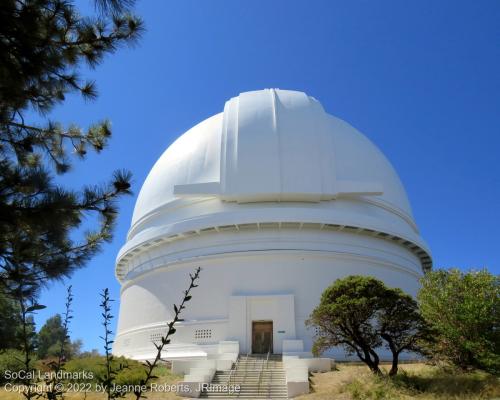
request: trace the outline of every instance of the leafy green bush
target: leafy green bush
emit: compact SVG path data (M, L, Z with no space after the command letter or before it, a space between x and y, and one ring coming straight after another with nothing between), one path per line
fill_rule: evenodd
M0 351L0 383L6 382L4 371L8 371L17 372L24 369L22 361L24 357L21 351L13 349L6 350Z
M116 385L136 385L140 384L141 380L145 378L145 371L143 366L138 363L136 363L140 366L135 365L135 361L133 366L129 363L129 367L121 371L116 375L115 382Z
M464 370L472 368L480 368L495 373L500 373L500 277L492 274L485 270L464 273L456 269L429 271L422 280L422 288L418 295L421 311L423 316L436 332L435 341L430 343L428 353L438 360L448 361Z
M76 358L71 360L67 362L65 366L65 370L69 372L77 372L86 371L90 373L94 378L90 381L97 384L97 377L104 373L105 368L104 365L104 358L101 356L91 356L93 357L80 358ZM80 383L83 383L83 381L75 380Z
M101 356L90 356L92 357L76 358L68 361L65 366L65 370L69 372L75 372L88 371L93 376L92 383L98 383L98 378L104 376L105 372L105 357ZM115 383L120 385L125 384L139 384L141 379L145 377L144 367L140 362L124 358L125 357L116 357L113 362L114 366L118 367L119 364L123 364L127 367L116 375ZM74 381L81 383L90 381L76 380Z

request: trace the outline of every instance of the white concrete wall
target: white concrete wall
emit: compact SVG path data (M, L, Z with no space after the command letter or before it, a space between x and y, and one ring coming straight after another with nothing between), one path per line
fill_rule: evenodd
M177 348L181 351L195 349L198 357L218 352L217 343L223 340L239 340L242 354L249 351L251 342L251 320L273 319L275 352L281 352L282 339L304 339L305 351L310 351L314 332L305 328L304 322L318 303L323 290L335 280L353 274L370 275L383 280L390 286L400 287L414 296L418 289L418 259L406 249L378 238L369 238L349 233L316 231L298 233L267 230L257 232L247 232L240 237L233 235L229 237L222 233L219 237L219 253L204 257L188 258L144 273L131 280L122 288L118 332L114 352L129 356L152 349L152 337L164 332L166 324L172 315L172 304L179 303L183 290L189 282L188 274L199 266L203 267L198 288L193 289L193 297L182 316L186 321L177 325L177 332L172 339L172 349ZM264 242L270 247L281 245L283 249L233 252L228 251L233 247L227 240L237 243L252 243L259 248ZM210 330L210 338L195 339L195 331L200 330ZM200 252L200 241L192 240L191 246Z
M309 393L308 371L307 367L301 366L297 366L293 367L289 367L285 368L285 377L288 393L288 397L292 398L300 395Z
M291 339L287 340L283 340L283 353L294 352L303 352L304 350L304 345L303 340L299 339Z
M198 124L175 141L156 162L140 191L127 241L117 256L116 275L122 284L121 303L114 353L143 358L152 352L152 343L172 316L172 304L178 303L188 283L188 273L198 266L203 267L200 283L187 307L169 350L171 357L187 354L202 358L217 352L217 342L231 338L240 341L242 351L249 351L249 324L254 319L273 319L275 324L274 341L275 351L280 351L282 339L303 338L306 352L311 348L313 333L304 326L304 322L318 303L322 291L335 280L353 274L374 276L415 296L422 269L432 265L428 248L418 232L404 188L395 170L380 150L367 138L347 123L326 113L318 101L301 92L268 89L244 93L227 102L224 111ZM195 338L197 329L209 331L211 335Z
M331 371L332 367L332 359L328 358L318 358L314 357L310 358L288 358L284 357L283 364L285 369L302 368L307 368L309 372L326 372Z
M248 353L252 352L252 321L258 321L262 320L273 321L273 349L275 353L282 353L282 340L295 337L295 326L294 295L243 296L230 296L230 303L228 323L228 339L238 340L240 344L241 353Z

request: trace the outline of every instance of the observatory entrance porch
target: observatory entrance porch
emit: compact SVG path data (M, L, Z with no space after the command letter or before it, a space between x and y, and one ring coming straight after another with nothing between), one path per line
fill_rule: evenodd
M226 340L239 341L239 353L246 354L250 353L259 354L265 354L269 352L281 355L283 340L296 339L294 295L290 294L270 294L268 295L232 295L229 300L229 314Z
M252 353L256 354L273 353L273 321L252 321Z

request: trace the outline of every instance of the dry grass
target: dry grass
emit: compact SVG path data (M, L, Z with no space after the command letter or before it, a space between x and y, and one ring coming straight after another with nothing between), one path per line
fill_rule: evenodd
M407 400L411 399L422 400L472 400L495 399L500 400L500 385L499 378L482 372L465 373L453 373L421 363L401 365L399 375L394 379L374 377L365 366L353 365L339 365L338 370L326 373L314 374L311 379L313 387L312 393L297 398L297 400ZM68 400L103 400L107 397L102 393L87 393L86 397L83 393L69 393L64 396ZM159 374L158 383L174 384L179 381L180 377L173 375L166 368ZM148 400L181 400L175 393L147 393ZM21 400L23 396L0 389L0 400ZM132 400L134 396L128 395L125 400Z
M106 399L106 395L103 393L90 392L85 394L83 393L69 393L64 395L64 398L68 400L102 400ZM180 400L180 397L173 393L147 393L147 400ZM8 393L1 389L0 392L0 400L20 400L24 399L22 395L13 393ZM135 399L136 396L128 395L124 399L129 400Z
M400 367L400 372L396 378L392 379L385 377L379 378L372 375L365 366L340 365L337 371L313 375L312 380L313 391L309 394L296 398L302 400L406 400L410 399L425 400L465 400L500 399L500 382L498 378L482 372L466 373L455 372L453 373L421 363L415 364L405 364Z
M170 369L164 367L160 367L154 371L158 377L158 378L153 381L161 385L173 385L180 381L181 377L171 373ZM107 398L105 393L88 392L86 393L81 392L77 393L71 392L73 393L66 393L63 397L67 400L103 400ZM182 398L171 392L147 392L147 400L179 400ZM2 387L0 389L0 400L21 400L25 398L21 394L8 392ZM132 400L136 398L133 394L130 394L125 397L125 400Z

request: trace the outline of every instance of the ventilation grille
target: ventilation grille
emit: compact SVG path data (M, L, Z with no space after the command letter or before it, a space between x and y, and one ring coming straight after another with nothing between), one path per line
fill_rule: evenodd
M210 329L196 329L194 333L194 338L198 340L203 339L211 339L212 337L212 330Z
M155 333L152 333L150 336L150 340L153 342L160 342L163 335L163 332L159 332Z

